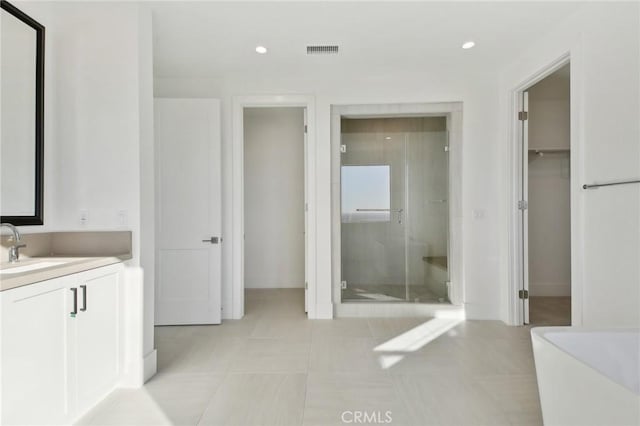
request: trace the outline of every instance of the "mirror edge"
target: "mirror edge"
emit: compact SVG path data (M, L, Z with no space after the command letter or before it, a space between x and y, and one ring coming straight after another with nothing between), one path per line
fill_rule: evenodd
M30 216L0 216L1 223L10 223L16 226L37 225L44 225L43 209L44 205L44 94L45 28L44 26L7 1L5 0L0 0L0 9L4 10L34 29L36 33L36 101L35 134L35 204L34 215Z

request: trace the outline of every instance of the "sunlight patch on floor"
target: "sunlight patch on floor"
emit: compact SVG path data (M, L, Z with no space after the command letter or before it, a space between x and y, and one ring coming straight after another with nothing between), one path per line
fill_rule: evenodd
M418 351L429 343L450 330L464 320L457 318L433 318L397 336L390 339L374 348L374 351L382 353L379 357L379 363L383 369L388 369L402 360L405 354Z

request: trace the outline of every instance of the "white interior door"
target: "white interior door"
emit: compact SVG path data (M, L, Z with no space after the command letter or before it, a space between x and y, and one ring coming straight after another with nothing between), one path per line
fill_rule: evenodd
M523 280L522 285L523 295L521 299L523 304L523 324L529 324L529 260L528 215L528 176L529 172L528 161L528 135L529 131L528 120L528 92L522 92L522 107L521 109L524 113L521 120L522 126L522 178L521 199L523 202L521 206L522 234L522 262Z
M156 325L201 324L219 324L221 320L221 187L220 158L220 100L208 99L155 99L155 109L157 234L156 239L156 306L155 315Z

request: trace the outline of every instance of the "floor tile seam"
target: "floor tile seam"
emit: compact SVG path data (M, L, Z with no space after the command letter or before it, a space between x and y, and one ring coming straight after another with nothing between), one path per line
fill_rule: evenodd
M313 341L313 322L312 325L310 336L309 348L309 352L307 358L305 378L305 394L303 406L303 410L301 422L302 426L305 422L306 411L307 405L307 401L309 390L309 376L311 364L311 359L313 352L313 347L312 349Z
M228 367L222 374L221 373L222 377L220 382L216 389L212 394L207 403L206 403L195 424L197 426L201 425L202 418L207 411L210 406L213 402L218 394L221 390L226 380L228 373Z

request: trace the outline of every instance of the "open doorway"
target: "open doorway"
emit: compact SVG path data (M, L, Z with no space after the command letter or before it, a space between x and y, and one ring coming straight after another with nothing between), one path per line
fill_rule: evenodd
M519 249L522 257L522 277L521 290L517 293L523 304L523 323L534 325L571 325L571 210L570 115L570 64L566 63L544 78L522 91L519 117L522 132L521 167L521 195L518 205L521 215L522 236Z
M305 107L243 107L244 233L244 267L245 315L254 315L274 310L303 315L306 311L305 280L306 222L305 176L306 140Z

